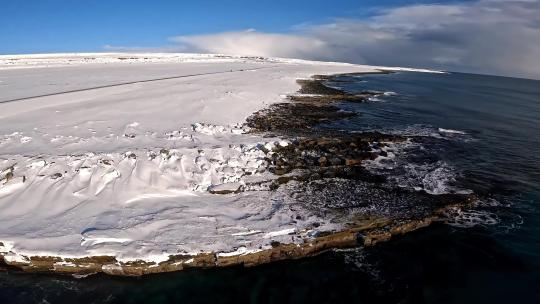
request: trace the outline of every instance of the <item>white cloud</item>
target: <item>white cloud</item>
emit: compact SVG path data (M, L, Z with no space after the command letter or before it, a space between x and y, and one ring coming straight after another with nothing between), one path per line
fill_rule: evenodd
M183 45L179 45L159 47L151 47L129 46L121 46L107 45L103 45L103 49L107 51L120 52L185 52L187 49L187 47Z
M233 54L304 58L384 65L395 65L438 68L462 71L509 75L536 78L540 78L540 0L480 0L475 2L449 4L413 5L381 10L374 16L366 19L338 19L329 24L305 25L295 28L295 32L291 34L264 33L255 31L231 32L203 35L174 37L170 39L190 51Z
M241 55L252 55L282 57L308 57L315 53L324 53L326 48L326 43L314 37L306 37L298 35L284 34L261 33L252 29L242 32L228 32L215 34L192 36L181 36L171 38L171 41L183 44L201 51L213 53L217 53Z

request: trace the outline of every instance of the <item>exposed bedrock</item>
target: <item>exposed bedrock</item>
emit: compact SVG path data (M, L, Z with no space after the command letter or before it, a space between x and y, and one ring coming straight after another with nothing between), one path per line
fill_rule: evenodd
M345 230L326 234L307 239L301 244L286 244L276 243L269 249L235 255L224 255L217 253L203 253L196 255L171 255L168 260L159 263L143 261L122 262L111 256L97 256L81 258L66 258L43 256L24 257L25 259L12 260L6 255L5 260L6 265L0 265L0 269L10 266L26 272L57 273L80 275L99 273L122 276L138 276L156 273L178 271L191 268L212 268L242 265L248 267L289 259L296 259L313 256L337 248L349 248L359 246L372 246L380 242L388 241L394 236L399 235L425 227L436 221L444 220L446 211L450 209L466 206L472 202L472 197L446 197L449 201L447 205L432 210L431 215L420 218L403 219L399 220L385 217L363 216L356 217L354 221L350 222ZM0 259L5 257L0 253Z

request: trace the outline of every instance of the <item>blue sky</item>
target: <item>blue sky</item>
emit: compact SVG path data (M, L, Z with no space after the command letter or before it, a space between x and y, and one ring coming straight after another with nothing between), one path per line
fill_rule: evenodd
M513 76L540 79L540 0L316 0L304 1L282 0L260 1L251 0L224 1L193 0L189 1L147 0L0 0L0 54L115 51L135 51L192 52L284 57L392 66L403 66Z
M210 1L204 0L190 1L88 0L84 1L68 0L2 0L0 12L0 54L78 51L101 51L104 45L155 47L166 44L168 38L173 36L209 33L250 29L266 32L289 32L296 24L324 22L333 18L361 18L372 13L373 8L430 2L434 1L380 0L319 0L301 1L283 0L261 1Z

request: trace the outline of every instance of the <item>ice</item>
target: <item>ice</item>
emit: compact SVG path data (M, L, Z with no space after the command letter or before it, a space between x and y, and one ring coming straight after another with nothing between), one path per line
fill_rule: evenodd
M264 238L272 238L278 236L287 235L292 234L296 232L296 228L288 228L290 229L286 229L277 231L270 232L264 235Z

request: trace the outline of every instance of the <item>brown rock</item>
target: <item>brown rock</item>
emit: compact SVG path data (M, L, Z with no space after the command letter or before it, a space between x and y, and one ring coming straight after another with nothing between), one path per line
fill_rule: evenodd
M362 160L363 159L346 159L345 161L345 165L348 166L356 166L361 164Z

